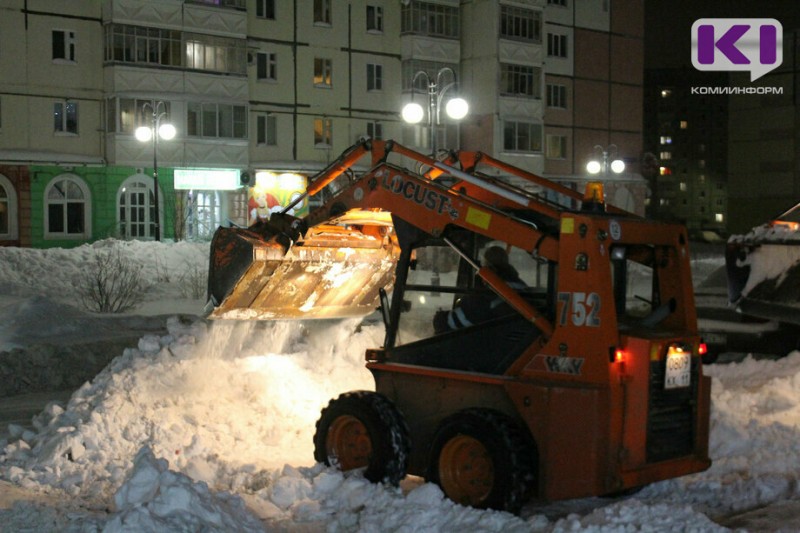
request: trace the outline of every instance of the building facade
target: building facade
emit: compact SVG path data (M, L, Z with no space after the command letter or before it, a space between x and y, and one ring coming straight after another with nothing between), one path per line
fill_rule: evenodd
M693 94L697 87L723 87L728 85L728 73L702 73L690 68L672 68L646 70L645 117L645 152L650 163L644 173L650 184L652 193L648 207L648 215L653 218L685 224L692 235L707 238L726 235L729 220L728 211L728 96L712 94Z
M43 247L73 246L107 237L145 239L208 239L218 225L248 225L301 195L309 179L361 137L394 139L422 151L439 148L477 150L580 190L588 178L585 162L610 146L628 164L625 174L605 177L608 201L641 213L646 189L639 167L642 145L642 0L428 0L285 0L79 0L4 0L0 5L0 203L0 244ZM425 104L430 118L415 126L399 118L403 103L413 100ZM470 114L455 122L440 111L446 101L457 94L470 102ZM137 127L153 130L162 123L175 125L175 139L137 140ZM302 201L294 210L301 215L309 206Z

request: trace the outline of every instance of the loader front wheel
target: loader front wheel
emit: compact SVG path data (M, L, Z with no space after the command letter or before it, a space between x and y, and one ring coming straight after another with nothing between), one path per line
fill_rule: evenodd
M439 485L447 497L458 503L479 508L489 508L518 513L533 487L536 477L536 448L517 423L504 414L486 409L467 409L450 416L441 423L434 438L427 479Z
M396 486L406 475L410 444L407 425L394 404L381 394L368 391L347 392L332 401L321 413L314 437L314 459L329 466L335 466L344 471L364 468L364 477L373 482L385 482Z

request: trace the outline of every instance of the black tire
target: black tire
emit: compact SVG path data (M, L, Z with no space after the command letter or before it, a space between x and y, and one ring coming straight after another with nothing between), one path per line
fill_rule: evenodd
M373 482L383 482L396 485L406 476L410 446L408 426L394 404L383 395L368 391L355 391L342 394L322 410L320 418L317 422L314 438L314 456L316 461L339 468L344 471L364 468L364 477Z
M460 504L481 508L489 508L517 513L536 487L538 458L535 445L527 432L522 430L518 424L505 414L487 409L472 408L461 411L445 419L440 425L434 437L427 479L439 485L447 497Z

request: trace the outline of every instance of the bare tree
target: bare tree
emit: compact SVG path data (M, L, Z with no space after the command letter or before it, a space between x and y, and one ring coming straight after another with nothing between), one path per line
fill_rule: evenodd
M78 279L77 287L80 301L85 308L90 311L105 313L121 313L137 306L144 300L145 293L149 286L142 273L143 267L123 257L119 248L115 247L110 250L96 252L93 259L89 263Z

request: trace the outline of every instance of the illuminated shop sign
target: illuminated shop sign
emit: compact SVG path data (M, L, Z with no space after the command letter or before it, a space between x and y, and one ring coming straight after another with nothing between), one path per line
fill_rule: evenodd
M278 173L267 171L255 171L255 185L249 189L248 202L249 224L251 225L259 219L268 219L272 213L281 211L296 199L305 193L307 185L307 177L299 174L289 173ZM288 213L295 216L305 216L308 212L308 200L305 198L291 209Z
M174 188L177 190L235 190L241 187L239 178L240 172L235 169L223 169L219 170L203 169L174 169Z

